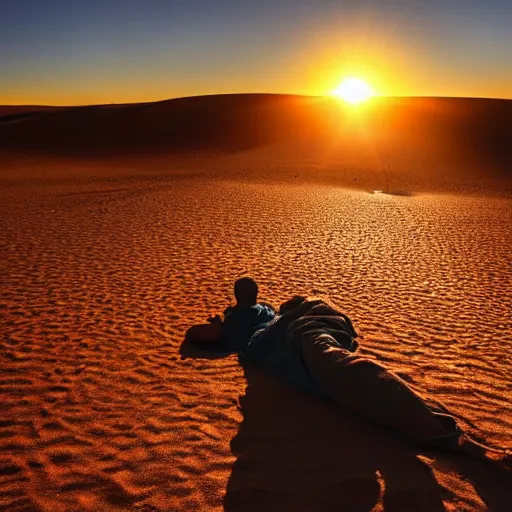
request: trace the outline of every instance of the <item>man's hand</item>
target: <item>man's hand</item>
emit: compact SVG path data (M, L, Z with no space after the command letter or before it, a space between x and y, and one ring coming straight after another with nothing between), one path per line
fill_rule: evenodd
M218 315L216 315L212 317L208 318L208 322L211 323L222 323L222 319L221 316L217 314Z

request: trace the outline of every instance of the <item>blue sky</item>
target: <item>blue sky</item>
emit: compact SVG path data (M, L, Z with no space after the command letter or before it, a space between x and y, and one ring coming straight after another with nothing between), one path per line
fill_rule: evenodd
M33 103L56 104L76 104L145 101L200 94L243 92L267 92L313 94L329 93L345 75L357 75L367 80L381 95L416 95L498 97L512 98L512 2L501 0L389 1L339 0L261 0L256 2L241 0L186 0L180 1L136 0L2 0L0 10L0 104Z

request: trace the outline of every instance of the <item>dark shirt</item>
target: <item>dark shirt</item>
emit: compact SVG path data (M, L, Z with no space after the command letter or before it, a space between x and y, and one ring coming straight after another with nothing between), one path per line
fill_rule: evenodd
M240 307L242 306L229 307L224 311L223 334L224 344L227 350L234 351L238 351L244 349L247 345L252 335L258 330L266 326L275 316L275 312L271 306L259 303L252 306Z
M357 352L358 344L355 340L357 335L349 318L327 304L320 300L305 302L298 307L280 316L263 328L254 333L246 346L239 354L239 359L242 364L249 363L259 366L276 375L283 378L300 389L321 395L320 391L311 377L302 353L302 343L314 343L315 335L321 333L330 334L329 340L333 347L344 349L348 354Z

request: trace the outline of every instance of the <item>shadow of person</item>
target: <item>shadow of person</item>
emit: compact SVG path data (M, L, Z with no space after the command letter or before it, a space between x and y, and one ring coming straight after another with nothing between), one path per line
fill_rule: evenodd
M201 359L217 359L226 357L232 354L234 352L228 351L224 351L217 349L215 345L211 343L204 343L192 342L189 337L185 336L184 340L180 346L179 353L182 359L190 358Z
M239 431L231 443L231 449L236 458L227 487L224 503L226 512L287 511L337 511L368 512L381 501L386 511L396 512L425 511L433 512L444 511L443 497L448 498L449 492L438 484L429 466L416 457L416 451L406 442L385 431L352 417L334 404L303 393L253 367L246 366L244 370L247 381L246 394L239 400L244 418Z
M487 464L477 460L456 454L438 454L438 456L433 462L433 467L443 472L449 472L456 473L462 476L466 481L471 483L485 505L487 510L491 512L509 512L511 508L512 498L512 471L503 468L493 464Z

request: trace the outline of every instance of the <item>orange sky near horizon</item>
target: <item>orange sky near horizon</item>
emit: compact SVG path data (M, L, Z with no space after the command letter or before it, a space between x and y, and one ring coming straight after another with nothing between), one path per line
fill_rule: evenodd
M329 94L348 75L367 80L378 96L440 96L512 98L512 60L508 51L512 41L505 14L512 16L512 8L502 8L500 0L490 2L495 8L486 10L473 0L469 0L465 10L451 8L441 12L434 0L431 6L407 7L405 2L358 2L359 8L350 2L323 2L321 7L310 0L269 2L262 0L259 7L238 7L230 0L220 1L216 12L202 0L190 0L203 11L184 8L170 11L165 1L150 2L154 10L141 11L138 2L125 1L126 16L119 21L117 0L91 1L98 9L76 13L63 0L51 0L37 18L38 4L33 0L20 0L37 11L23 10L12 0L7 0L10 22L3 34L0 20L0 42L10 42L11 53L0 57L0 66L3 71L0 83L0 105L28 104L71 105L146 102L186 96L231 93L274 93L316 95Z

